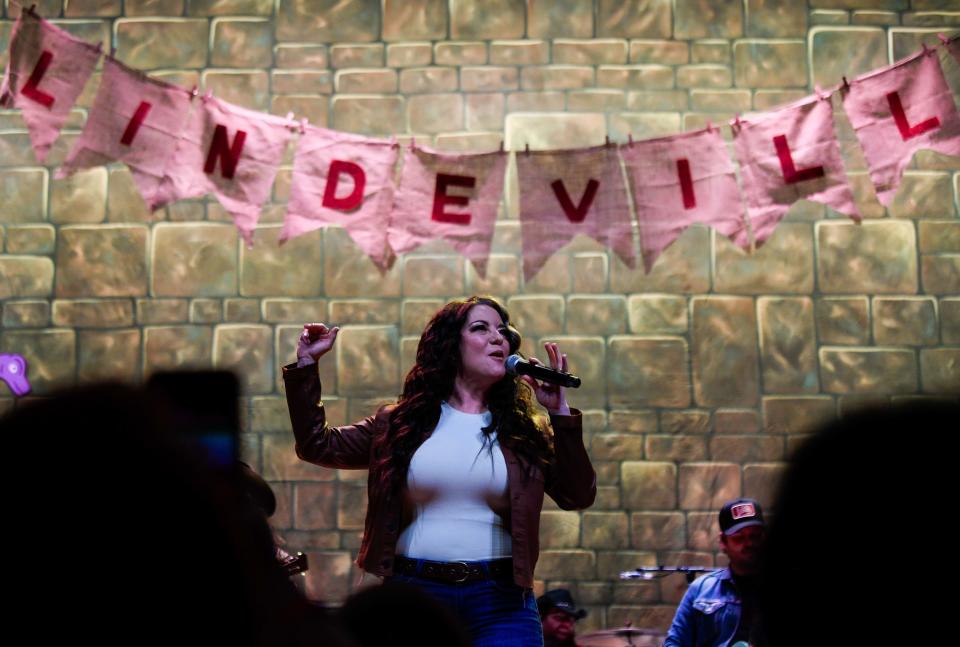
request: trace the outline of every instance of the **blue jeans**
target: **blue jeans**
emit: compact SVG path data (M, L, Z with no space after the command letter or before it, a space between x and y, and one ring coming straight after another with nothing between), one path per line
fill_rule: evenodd
M415 576L393 575L390 580L415 585L451 608L462 621L470 636L473 647L543 647L542 627L533 591L519 586L512 581L485 580L463 584L449 584Z

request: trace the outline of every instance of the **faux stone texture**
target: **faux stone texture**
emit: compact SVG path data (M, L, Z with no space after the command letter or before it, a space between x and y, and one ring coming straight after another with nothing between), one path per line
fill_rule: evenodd
M555 39L552 45L552 62L558 64L581 65L617 64L626 64L628 47L626 41L619 39Z
M960 392L960 348L938 348L934 349L921 349L920 354L920 362L923 392L955 396Z
M276 25L276 38L281 41L332 42L364 42L376 40L380 35L380 0L280 0L277 4L275 21Z
M828 87L841 82L843 75L850 79L888 64L886 38L883 30L871 27L837 28L829 27L813 27L808 34L808 54L810 58L809 66L813 84Z
M559 296L520 296L509 299L506 305L510 313L511 322L523 335L537 337L562 334L563 328L565 305L563 298Z
M673 36L677 39L686 39L716 37L723 38L735 38L743 35L742 11L741 2L717 2L710 0L674 0L674 23Z
M428 42L422 43L399 43L388 45L386 49L386 65L389 67L402 67L423 66L431 64L433 53L433 49L432 44Z
M741 495L741 479L740 466L735 464L711 463L688 463L680 466L679 475L679 508L686 510L718 510L726 502Z
M395 93L398 87L397 72L391 69L365 69L357 70L345 69L337 72L335 76L335 88L338 93L361 93L376 94Z
M109 222L149 222L162 214L152 215L136 188L129 170L125 167L109 169L107 200L107 217Z
M567 313L567 329L569 333L600 335L607 336L626 332L626 301L622 296L606 295L599 295L594 297L569 297Z
M147 243L148 231L145 227L136 225L112 225L90 226L77 225L61 227L57 242L56 260L58 269L56 287L56 294L61 297L94 296L134 296L145 295L147 290Z
M610 338L608 349L607 376L610 392L609 399L611 405L684 407L690 403L690 388L687 370L688 353L686 340L679 338L660 337L642 338L615 336Z
M823 293L915 293L917 289L916 235L913 223L905 221L865 221L859 225L847 222L817 222L816 227L816 236L818 248L817 265L819 287Z
M868 343L870 332L869 301L866 297L827 297L816 300L815 308L816 312L816 323L820 343L836 345L864 345Z
M153 246L151 256L153 260L151 293L160 296L229 296L237 294L237 259L238 237L236 230L232 225L197 223L161 223L153 229Z
M923 289L927 293L932 294L953 295L960 294L960 254L952 254L950 255L922 255L921 260L922 265L921 272Z
M201 368L210 368L212 364L212 344L213 336L212 329L207 326L152 326L144 328L144 341L143 366L144 376L159 370Z
M77 364L78 378L84 382L108 379L115 379L135 383L140 373L140 355L141 333L140 329L125 329L105 331L88 330L78 332L78 359Z
M626 512L584 512L582 522L583 544L584 548L607 549L620 549L630 547L628 519ZM541 519L541 529L543 524Z
M677 503L676 489L677 469L673 463L623 461L621 468L621 481L624 507L628 510L673 510Z
M293 238L280 247L277 242L280 226L258 227L256 234L257 243L251 250L241 245L240 256L240 293L244 296L269 296L310 297L319 295L322 291L323 282L322 271L322 248L316 235L307 235Z
M285 94L304 94L309 96L319 94L333 94L333 76L329 70L271 70L271 88L274 93Z
M269 106L269 77L266 71L206 70L201 75L203 89L211 92L219 98L244 107L262 111L266 111Z
M580 516L578 512L558 511L545 511L541 513L540 524L541 549L572 548L578 547L580 543Z
M768 292L793 293L811 293L814 287L812 230L809 224L782 222L762 247L752 253L745 252L721 235L715 233L715 286L718 291L745 294L760 294Z
M889 208L890 215L894 217L911 218L954 218L955 211L951 185L952 179L949 173L906 171L894 199Z
M49 325L51 319L49 301L8 301L3 305L1 323L3 328L22 328L43 327Z
M104 221L106 212L108 175L106 168L100 167L79 172L68 178L62 179L54 179L51 185L50 220L55 223L95 223Z
M650 274L645 274L641 263L632 271L618 260L611 261L610 289L613 292L652 292L693 293L704 292L709 289L710 275L710 230L701 226L694 226L689 228L659 257Z
M400 91L405 94L449 92L456 91L458 87L458 77L456 69L448 67L424 67L404 69L400 72L399 83Z
M451 296L462 293L464 282L464 263L462 258L453 255L447 256L432 255L411 257L404 260L403 287L403 294L407 296Z
M54 250L56 231L52 225L16 225L6 227L6 251L10 254L41 255L52 254Z
M775 396L763 398L763 410L765 430L769 433L785 434L790 433L807 433L812 431L820 425L829 421L836 417L836 406L832 398L826 396L790 397Z
M941 334L944 343L951 344L960 345L960 299L952 298L945 298L940 300L939 309Z
M4 198L0 203L0 224L10 224L30 222L38 222L44 220L47 202L47 189L48 175L46 169L4 169L0 170L0 193ZM0 145L0 160L7 159L1 143Z
M824 391L828 393L882 395L910 393L917 389L917 360L914 352L909 350L870 348L847 348L821 347L819 353L821 376Z
M23 356L28 366L28 376L33 395L45 395L58 388L69 386L75 382L76 360L76 334L73 330L53 329L43 330L0 330L0 347L6 352L15 352ZM5 381L0 380L0 397L12 394Z
M677 68L676 81L677 87L684 88L702 87L711 88L724 88L732 86L732 77L729 69L725 66L709 65L688 65Z
M704 406L750 406L756 403L759 386L756 313L751 299L732 297L694 297L692 305L693 359L693 386L697 403Z
M745 7L746 35L753 37L778 37L801 36L805 35L807 27L807 12L804 5L793 0L746 0Z
M372 97L362 96L340 95L332 99L332 127L337 130L375 135L382 135L406 132L403 98L396 96Z
M770 509L773 505L777 486L781 479L786 466L778 463L758 464L745 465L743 469L743 495L757 500L763 508Z
M592 67L582 66L568 66L555 65L551 66L533 66L521 68L521 88L525 90L568 90L588 88L594 85L594 72Z
M329 64L329 55L327 47L323 45L308 43L278 44L274 50L274 64L276 68L299 68L320 69L327 68Z
M199 19L171 18L169 19L120 19L115 22L117 57L131 67L143 70L151 70L161 68L200 68L207 64L208 48L208 21Z
M447 13L448 3L444 0L386 0L383 4L383 19L382 38L386 41L425 40L443 39L447 33Z
M265 393L272 391L273 385L273 367L272 328L262 325L226 324L218 326L214 329L213 343L214 347L213 362L217 368L233 371L240 379L244 394Z
M632 544L632 548L644 550L660 550L683 549L686 545L684 514L677 512L637 512L630 515Z
M705 438L698 436L664 435L648 435L645 442L645 455L650 460L660 460L682 462L702 460L707 460L707 444Z
M393 269L382 275L373 264L356 246L342 228L326 228L323 235L324 255L324 292L328 297L343 296L353 296L358 293L368 297L383 296L400 296L401 263L395 264Z
M813 302L810 298L762 297L758 301L758 314L760 326L760 350L764 391L770 393L816 393L819 389L816 358L816 338L814 328Z
M630 332L637 334L670 334L683 333L688 329L687 304L685 298L667 295L631 295L627 301L628 316Z
M444 42L435 44L434 52L435 64L440 65L480 65L487 62L487 45L483 42Z
M54 325L66 327L114 327L129 326L134 323L133 306L129 299L117 299L63 300L58 299L53 302L52 317Z
M212 41L210 59L212 65L223 67L264 67L271 62L273 27L270 20L245 18L243 19L215 19L212 24Z
M875 342L879 345L897 346L910 345L935 345L939 340L935 299L931 297L876 297L873 301L873 328Z
M672 68L660 65L620 65L616 66L600 66L597 71L596 85L602 88L633 89L669 89L674 87L674 72Z
M495 65L527 65L546 64L549 60L549 44L541 40L524 40L520 41L493 41L490 46L490 62Z
M922 221L918 222L919 232L919 244L921 253L960 253L960 221L955 220L951 221Z
M735 83L738 87L769 88L798 87L803 88L807 87L806 60L806 49L803 41L762 41L750 39L736 42L733 47Z
M379 393L396 393L399 387L398 340L397 329L393 326L349 326L342 329L335 349L338 369L338 383L341 394L356 396L373 395Z
M481 3L470 0L451 0L449 4L450 10L450 34L452 39L466 39L521 38L524 34L526 7L524 0L491 0Z

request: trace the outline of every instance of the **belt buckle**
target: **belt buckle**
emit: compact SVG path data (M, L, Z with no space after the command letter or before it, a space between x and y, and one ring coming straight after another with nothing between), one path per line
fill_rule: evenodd
M454 575L456 571L462 571L462 575L456 577L453 581L454 584L460 584L466 582L470 574L470 566L465 562L459 561L461 562L451 562L448 564L454 572L450 575Z

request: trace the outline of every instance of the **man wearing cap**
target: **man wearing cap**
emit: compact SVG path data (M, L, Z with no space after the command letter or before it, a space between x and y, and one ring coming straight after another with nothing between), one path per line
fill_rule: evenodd
M759 565L765 532L765 526L761 508L755 500L742 498L725 503L719 514L719 541L721 549L728 557L729 567L701 576L690 585L679 606L663 647L728 647L740 642L756 645Z
M542 623L545 647L575 647L575 622L587 615L587 611L583 609L577 609L569 591L565 589L554 589L546 593L537 599L538 609Z

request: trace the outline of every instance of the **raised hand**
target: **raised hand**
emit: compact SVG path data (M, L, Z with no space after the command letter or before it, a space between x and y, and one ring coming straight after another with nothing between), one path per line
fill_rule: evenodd
M522 376L521 379L528 383L533 390L538 402L547 409L550 414L568 415L570 411L565 395L565 388L558 385L538 381L530 376ZM558 344L551 342L546 342L544 346L549 358L549 367L567 372L568 368L567 356L559 351ZM527 360L533 365L544 365L538 358L531 357Z
M304 366L315 363L322 356L331 350L333 346L339 331L339 327L330 328L322 323L304 324L304 328L298 339L297 348L297 366Z

